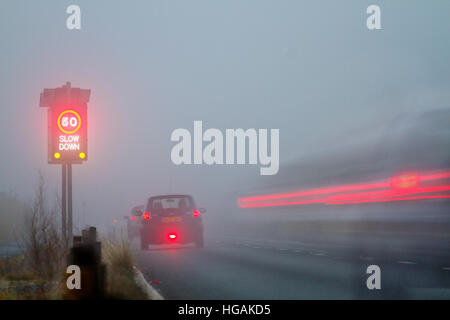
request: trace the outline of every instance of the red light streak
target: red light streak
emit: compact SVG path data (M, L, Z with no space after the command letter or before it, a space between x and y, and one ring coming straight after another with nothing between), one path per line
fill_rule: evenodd
M319 200L299 201L287 202L273 203L253 204L244 204L239 206L243 208L252 207L259 207L278 206L297 205L301 204L316 203L324 202L324 200L320 199Z
M450 185L430 186L417 187L419 182L427 181L440 180L450 178L450 172L441 172L439 173L428 173L421 175L417 173L407 173L395 176L390 179L382 180L361 184L344 185L320 188L298 192L267 195L247 197L238 199L238 206L242 208L257 207L285 206L307 204L322 203L327 205L374 202L397 201L421 199L449 198L450 196L441 194L435 195L404 197L408 195L448 191L450 189ZM323 197L319 196L346 191L371 190L369 189L380 189L380 190L357 193L353 192L330 195ZM281 199L289 199L292 201L281 201ZM269 200L280 200L278 201L267 201Z
M450 186L438 186L434 187L413 188L412 190L388 190L380 192L374 192L355 194L350 194L336 195L329 198L328 202L332 201L355 200L359 198L371 198L396 197L411 194L425 193L436 192L440 192L450 190Z
M432 174L424 175L420 176L421 181L439 180L443 179L450 178L450 172L445 172L443 173Z
M433 195L429 196L416 196L412 197L394 198L371 199L354 201L349 201L335 202L327 203L327 205L349 204L358 203L378 202L397 201L406 201L410 200L427 199L449 198L450 198L450 195Z
M391 178L391 187L395 188L400 189L414 188L418 186L420 181L420 177L418 173L412 172L414 173L405 173L398 175L395 176Z
M240 199L240 201L245 202L273 199L289 198L303 196L308 195L312 195L332 193L336 193L344 191L351 191L371 189L375 189L389 187L389 182L385 181L381 182L361 185L348 185L336 186L327 188L315 189L308 191L291 193L260 196L249 197Z

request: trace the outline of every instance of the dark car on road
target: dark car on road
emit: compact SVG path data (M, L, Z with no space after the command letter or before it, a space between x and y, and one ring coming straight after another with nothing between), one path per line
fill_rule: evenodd
M132 208L130 216L126 216L124 217L127 221L127 228L128 240L132 240L139 237L140 233L141 221L144 208L144 205L139 205Z
M199 248L203 247L203 228L202 215L205 211L205 209L197 207L191 195L162 195L150 197L147 202L145 210L141 220L142 224L141 233L141 250L147 250L149 244L172 244L176 243L180 244L193 243Z

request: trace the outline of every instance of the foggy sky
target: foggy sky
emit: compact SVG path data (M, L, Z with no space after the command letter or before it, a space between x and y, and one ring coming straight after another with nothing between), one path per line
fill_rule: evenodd
M92 89L89 111L89 159L86 164L74 166L74 211L77 223L82 223L82 203L86 205L86 223L95 224L128 214L132 206L142 203L150 195L172 192L192 193L201 205L214 209L227 191L271 179L259 175L259 166L174 166L170 159L170 133L177 128L193 129L193 120L202 120L205 128L280 128L280 173L285 164L354 137L356 132L362 134L400 113L432 106L449 107L450 69L450 1L440 1L343 1L262 1L258 0L232 1L24 1L2 0L0 4L0 88L1 96L0 119L0 192L13 192L26 201L32 198L39 168L46 175L49 193L60 192L60 166L47 165L47 110L39 107L39 94L43 88L58 87L71 80L73 86ZM371 4L380 4L383 30L369 31L366 27L366 7ZM69 4L80 4L82 17L81 31L66 30L66 9Z

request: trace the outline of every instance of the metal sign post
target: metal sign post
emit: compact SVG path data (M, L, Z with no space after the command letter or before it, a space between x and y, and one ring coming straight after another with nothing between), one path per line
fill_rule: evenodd
M40 107L48 107L48 164L61 164L62 168L62 193L61 198L62 202L61 217L61 222L62 226L61 230L63 237L67 240L69 245L72 245L73 231L72 200L72 164L81 164L88 159L87 144L87 106L90 96L90 90L70 87L72 83L68 82L61 87L50 89L44 89L40 96Z
M62 224L61 231L62 229L62 234L66 242L68 240L66 230L67 223L66 220L66 192L67 188L66 175L67 177L66 168L66 164L62 164L62 189L61 196L62 203L61 210L62 218L61 220Z
M67 167L67 187L68 195L67 193L68 200L68 204L67 202L68 208L68 232L69 246L72 246L73 234L73 227L72 206L72 164L68 162Z

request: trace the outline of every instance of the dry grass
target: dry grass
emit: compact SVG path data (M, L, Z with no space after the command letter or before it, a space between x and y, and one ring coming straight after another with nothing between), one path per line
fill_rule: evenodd
M34 203L26 219L26 227L23 239L25 250L25 258L32 273L45 282L60 281L66 265L66 259L68 251L68 240L63 238L59 225L59 217L58 213L60 208L58 204L54 205L51 209L47 204L45 190L44 178L40 175Z
M21 238L24 253L16 257L0 259L0 299L60 299L64 297L68 247L68 241L62 235L60 228L60 206L58 198L55 205L49 207L45 191L44 179L40 173L34 201L25 215L25 221ZM115 299L148 299L147 295L135 282L134 258L126 240L108 237L110 238L102 239L102 257L107 269L106 273L107 297Z
M17 300L28 299L62 299L65 291L64 283L65 284L63 271L56 272L53 266L48 270L43 273L39 274L44 269L41 265L37 270L32 268L29 259L34 255L26 254L11 258L0 260L0 300L7 299ZM107 239L102 239L102 258L107 267L106 280L106 292L108 298L113 299L145 300L149 298L142 288L136 283L135 279L134 258L128 244L125 240L120 241Z
M0 300L9 299L17 300L30 299L45 299L47 295L43 289L47 287L41 280L26 267L26 259L24 255L21 255L0 260Z
M2 299L42 299L59 298L55 295L56 289L63 279L67 252L67 242L62 236L59 228L58 204L50 208L47 203L44 180L40 173L34 201L25 214L20 244L23 248L24 254L13 258L3 259L0 263L0 275Z
M109 239L102 239L103 253L102 253L104 262L107 267L107 281L106 279L108 296L114 299L120 299L143 300L148 299L146 293L136 284L134 266L135 261L128 243L126 240L113 240Z

